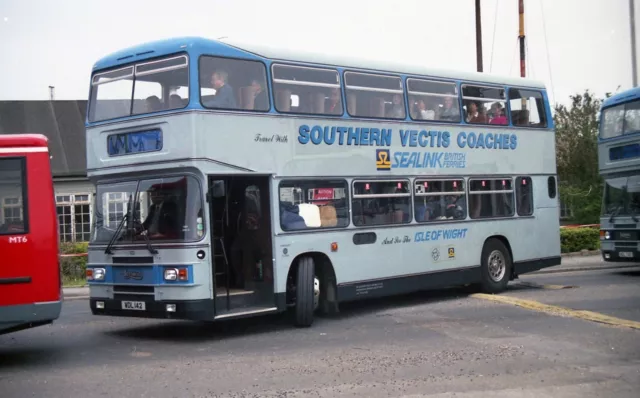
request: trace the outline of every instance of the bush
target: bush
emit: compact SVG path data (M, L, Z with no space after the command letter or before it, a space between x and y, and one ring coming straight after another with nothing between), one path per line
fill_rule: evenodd
M87 263L87 256L78 256L76 257L61 257L60 259L62 279L64 285L77 284L80 282L85 280L85 275ZM60 254L76 254L87 253L88 245L87 243L72 243L62 242L60 245Z
M578 252L582 250L596 250L600 248L599 228L564 228L560 230L561 244L561 252L564 253Z

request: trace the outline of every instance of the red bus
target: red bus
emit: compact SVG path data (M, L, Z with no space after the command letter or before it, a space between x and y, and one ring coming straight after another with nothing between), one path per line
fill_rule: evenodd
M62 292L60 271L57 220L47 137L42 135L26 134L18 135L0 135L0 334L12 332L51 323L60 316L62 302Z

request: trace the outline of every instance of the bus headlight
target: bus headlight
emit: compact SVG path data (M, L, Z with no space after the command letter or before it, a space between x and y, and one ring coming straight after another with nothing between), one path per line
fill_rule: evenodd
M610 233L611 232L607 231L600 230L600 239L607 240L609 240L611 237Z
M165 269L164 272L164 280L169 281L176 281L178 278L178 270L174 268L170 269Z
M94 268L93 271L93 280L100 281L104 280L106 275L106 270L103 268Z

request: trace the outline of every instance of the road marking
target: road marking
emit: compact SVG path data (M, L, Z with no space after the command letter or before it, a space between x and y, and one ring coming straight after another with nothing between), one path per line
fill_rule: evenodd
M526 282L522 281L516 284L519 286L524 286L528 287L544 289L549 290L558 290L565 289L576 288L579 286L567 285L562 285L544 284L540 284L533 282Z
M526 300L508 296L495 295L480 293L470 295L473 297L506 304L510 304L534 311L547 313L552 315L570 317L581 319L614 326L636 329L640 330L640 322L622 319L590 311L575 310L558 306L550 305L530 300Z

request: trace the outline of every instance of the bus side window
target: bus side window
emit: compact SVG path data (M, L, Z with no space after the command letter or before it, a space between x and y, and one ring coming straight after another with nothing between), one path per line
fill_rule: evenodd
M513 125L527 127L538 127L543 128L547 126L546 115L542 93L538 91L521 89L509 88L509 103L511 111L511 116Z
M352 72L345 72L344 76L347 99L347 105L350 116L363 117L401 119L405 119L406 115L404 97L404 91L401 78L394 76Z
M232 59L210 56L202 56L199 61L200 101L204 107L214 109L244 110L265 112L270 109L266 72L266 67L262 62L245 60Z
M501 87L495 87L477 86L465 84L462 87L463 100L466 108L466 113L465 122L473 124L496 124L507 125L508 121L504 114L506 98L505 90Z
M466 194L464 180L461 179L457 180L416 180L414 185L415 205L415 218L417 222L423 222L447 220L462 220L466 218Z
M452 82L443 82L409 78L407 81L407 86L410 102L410 114L412 119L417 120L434 120L456 122L460 121L460 113L458 101L458 92L456 84Z
M514 203L514 192L512 184L514 182L510 178L494 179L469 180L469 209L471 218L488 218L511 217L515 214Z
M556 197L556 182L555 177L551 176L549 177L548 178L548 192L549 198L553 199L554 198Z
M516 184L517 212L519 216L531 216L533 213L533 198L532 179L529 177L517 177L516 180Z
M8 158L4 159L0 158L0 234L18 234L27 232L27 216L23 201L26 196L26 177L23 171L25 166L25 158Z
M411 222L411 215L412 211L411 200L411 194L408 180L386 181L377 181L355 181L354 183L352 204L354 217L353 221L356 226L382 225L405 224Z
M339 116L343 114L343 108L339 76L336 70L314 67L273 64L272 69L272 78L273 86L277 96L276 105L276 111L284 113L298 113Z
M349 226L348 187L346 180L298 180L281 182L279 187L280 206L280 218L281 228L285 231L322 228L343 228Z

